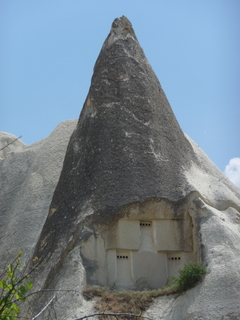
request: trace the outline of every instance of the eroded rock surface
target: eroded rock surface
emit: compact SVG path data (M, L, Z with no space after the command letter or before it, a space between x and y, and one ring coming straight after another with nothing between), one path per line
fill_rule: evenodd
M26 145L17 137L11 134L3 132L0 132L0 160L4 159L9 153L14 152L21 151Z
M194 142L184 134L178 124L165 95L139 44L130 22L124 16L115 20L95 65L90 89L75 130L73 121L69 127L61 123L61 134L56 130L49 138L15 153L11 153L0 163L2 176L1 199L2 206L1 219L4 223L0 232L13 231L12 244L18 240L23 250L34 251L33 256L43 260L34 274L35 288L51 290L37 296L30 304L28 315L34 316L51 301L52 312L48 313L48 317L55 316L59 319L72 319L92 313L92 304L84 300L81 292L86 283L99 283L105 285L126 284L135 288L144 288L155 282L144 274L146 267L128 271L128 280L124 279L126 272L118 273L122 260L118 263L117 259L124 259L142 263L141 256L147 262L153 259L164 268L165 275L158 278L158 286L162 285L176 268L168 262L173 258L183 262L191 260L202 262L209 270L203 282L183 295L159 298L146 314L154 319L178 320L187 319L238 319L240 315L240 260L240 191L215 166ZM53 194L60 170L68 139L72 131L59 181ZM38 319L46 317L44 311ZM141 233L145 227L150 229ZM158 266L152 268L155 273ZM22 237L23 230L27 231Z
M0 212L1 216L0 231L0 268L15 258L19 250L23 250L25 261L30 258L32 254L48 213L49 207L53 193L59 178L67 145L70 137L76 125L76 120L69 120L62 123L45 139L27 147L22 141L17 140L6 148L0 151L0 192ZM4 133L0 133L1 145L2 147L16 139L15 136Z
M80 227L84 217L89 216L99 223L107 224L118 218L116 212L123 206L150 198L165 198L176 202L193 191L184 174L192 162L198 162L191 145L180 128L162 89L140 46L130 23L127 18L123 17L114 21L110 33L105 42L95 65L90 89L80 116L77 127L72 136L69 143L60 179L54 194L48 219L42 234L42 239L48 236L48 240L39 244L36 254L44 255L50 250L58 254L57 261L60 257L59 247L68 247L72 236Z

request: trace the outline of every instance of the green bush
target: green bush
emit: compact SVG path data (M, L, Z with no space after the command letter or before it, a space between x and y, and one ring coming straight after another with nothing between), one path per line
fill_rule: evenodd
M86 287L83 291L84 296L88 299L92 299L95 297L101 298L96 300L95 307L100 313L113 313L117 314L119 313L140 314L144 311L147 310L154 300L153 299L161 296L173 294L180 293L196 285L206 273L206 268L198 263L189 263L185 264L184 268L179 271L180 277L178 278L172 277L170 283L162 289L153 290L149 291L141 291L111 290L107 288L103 288L98 286Z
M174 281L177 285L178 286L178 290L180 293L189 289L195 286L202 278L206 273L206 268L202 265L198 263L187 263L189 264L185 264L184 268L179 271L180 276L179 278L175 278Z
M8 265L2 274L0 274L0 320L12 320L17 318L20 310L19 303L26 300L27 292L32 289L32 284L29 280L27 282L28 274L25 274L20 265L20 260L22 253L21 250L18 255L11 264Z

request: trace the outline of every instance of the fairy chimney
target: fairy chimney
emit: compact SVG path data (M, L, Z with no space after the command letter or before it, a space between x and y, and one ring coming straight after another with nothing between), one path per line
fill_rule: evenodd
M69 255L77 249L80 254L78 258L85 268L87 283L131 289L151 289L163 287L170 277L178 275L178 270L188 261L203 261L200 246L199 219L204 197L206 203L219 208L226 202L227 193L223 193L218 200L209 188L195 184L194 172L201 175L209 174L208 160L198 157L194 145L183 133L176 119L158 80L145 56L128 19L124 16L114 20L110 33L104 43L95 65L90 88L75 130L70 138L60 178L54 193L48 216L35 251L35 256L52 258L44 260L39 269L39 275L43 269L47 276L44 285L47 289L56 281L59 271ZM236 191L225 179L222 190L227 188L236 195ZM219 180L219 172L214 168L211 172L211 179Z

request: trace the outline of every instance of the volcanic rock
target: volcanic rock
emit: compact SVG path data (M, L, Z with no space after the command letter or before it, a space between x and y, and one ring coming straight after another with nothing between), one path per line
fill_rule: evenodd
M27 146L15 136L0 132L1 148L9 146L0 151L0 212L1 216L0 231L0 268L2 269L5 264L13 260L16 256L19 250L22 250L24 255L22 262L27 261L32 255L43 226L46 219L48 210L54 190L58 181L62 166L69 138L73 131L76 125L76 120L68 120L58 125L56 129L46 138L29 146Z
M116 219L116 211L125 205L152 198L163 198L177 202L194 190L187 180L184 174L193 163L198 162L191 145L180 128L163 91L139 44L131 25L127 18L123 17L113 22L111 31L104 44L95 65L90 89L82 110L77 127L70 139L61 175L51 203L50 214L43 231L42 237L49 235L41 254L45 254L49 249L58 251L59 246L66 246L79 221L84 217L95 214L98 218L99 222L110 223L112 219Z
M49 318L52 312L59 319L72 319L89 314L91 310L91 303L86 301L81 294L83 286L95 284L140 289L160 287L176 272L177 267L191 260L204 264L208 271L203 281L194 288L181 295L158 298L154 305L146 313L151 318L176 320L185 319L238 319L240 315L240 260L240 191L216 167L196 144L182 132L164 93L139 44L130 22L123 16L113 22L111 30L103 46L95 65L91 85L79 119L68 145L60 177L49 206L51 196L57 180L69 134L73 127L64 128L66 134L63 146L55 134L51 144L39 143L42 159L34 165L37 153L34 146L17 153L11 153L0 163L5 179L1 179L3 194L2 199L1 221L7 220L2 230L16 232L18 222L27 217L26 223L19 224L20 229L14 239L20 239L20 234L25 230L21 249L28 249L38 260L33 280L35 288L45 290L29 303L29 317L38 314L50 301L54 308L46 310ZM31 206L38 193L35 188L40 184L34 177L39 171L42 178L38 206ZM11 171L12 165L24 164L23 177L20 170ZM58 166L52 182L48 182L57 160ZM17 219L18 204L22 205L21 216ZM54 145L55 150L61 147L57 155L50 149ZM46 313L42 312L38 319L46 319ZM30 231L28 225L34 225L34 232ZM33 214L38 224L31 222Z

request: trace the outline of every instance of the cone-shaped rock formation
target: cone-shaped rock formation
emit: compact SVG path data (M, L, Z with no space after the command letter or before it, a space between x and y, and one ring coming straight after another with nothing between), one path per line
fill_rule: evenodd
M218 170L190 139L184 135L174 115L163 91L139 44L131 25L127 18L123 16L113 22L110 34L105 41L95 65L90 89L82 110L77 126L70 139L59 181L54 193L48 216L39 239L34 255L43 260L36 272L36 282L40 283L42 288L67 288L71 285L81 287L85 280L79 278L83 275L82 261L86 271L86 276L88 284L113 285L136 289L161 287L187 261L202 261L201 240L206 246L208 241L212 247L219 243L218 221L211 224L215 229L204 227L202 239L200 229L208 217L214 216L217 220L229 208L233 225L240 207L239 192ZM39 310L49 299L43 296L39 301ZM232 294L233 302L238 300L237 294ZM226 239L232 233L226 230ZM201 307L205 302L204 297L201 301ZM233 247L232 256L237 251ZM226 305L226 314L230 311ZM218 302L214 308L218 310ZM209 299L214 295L210 292ZM215 236L211 238L212 230Z
M165 95L137 40L131 25L127 18L123 17L114 21L110 33L105 42L95 65L91 86L76 129L71 138L65 160L61 177L53 198L52 207L66 210L66 204L68 212L73 206L79 213L85 204L96 210L113 210L124 204L145 199L151 197L163 197L173 200L178 200L190 191L182 173L189 165L190 161L194 156L191 146L181 130L177 122Z
M65 160L61 177L53 198L52 204L54 208L65 208L62 202L66 197L68 213L72 205L79 213L85 205L91 206L94 210L113 210L124 204L145 199L151 197L163 197L175 201L180 199L189 192L189 187L182 174L189 165L191 160L196 161L192 148L179 126L159 82L147 60L129 21L123 16L113 22L111 31L105 42L95 65L90 89L82 111L76 130L71 138Z
M61 175L53 197L49 213L49 217L45 226L42 237L47 236L48 240L44 247L47 251L54 247L58 246L61 238L69 239L75 227L77 221L86 216L96 213L99 221L106 223L115 217L115 212L124 205L153 198L163 198L177 202L192 191L184 175L191 162L197 162L196 158L191 145L182 131L174 115L158 80L146 58L128 19L124 16L114 21L109 35L105 41L94 68L90 89L82 110L77 126L70 139Z

